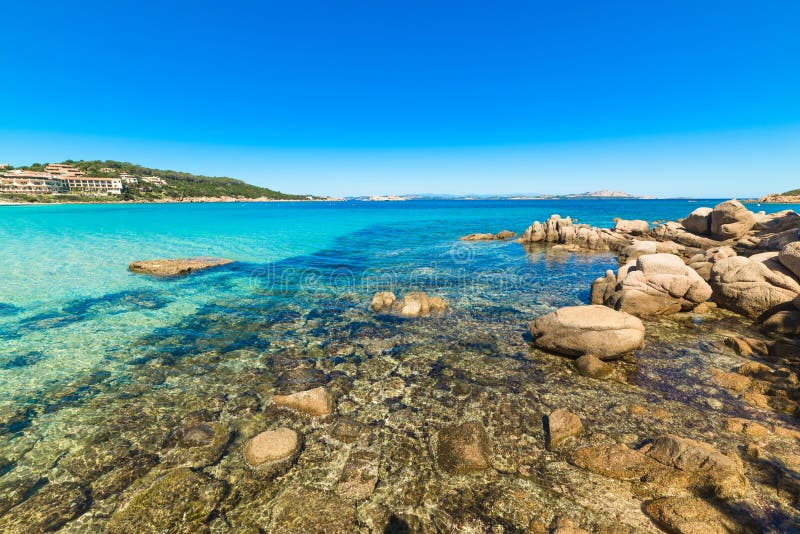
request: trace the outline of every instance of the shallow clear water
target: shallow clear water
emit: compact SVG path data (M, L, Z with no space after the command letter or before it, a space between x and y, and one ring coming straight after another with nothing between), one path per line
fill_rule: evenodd
M176 403L174 426L201 401L243 378L253 367L264 366L270 386L279 369L263 361L264 355L289 348L326 361L317 366L359 366L376 354L424 350L443 353L447 377L469 384L508 386L506 380L544 381L538 366L502 371L529 357L525 339L527 321L558 306L587 302L591 281L618 263L611 254L574 254L541 248L526 251L516 242L462 243L457 238L472 232L522 231L532 222L558 212L596 226L612 226L612 218L676 219L709 202L638 200L570 201L414 201L391 203L297 203L0 207L0 453L8 463L9 477L24 468L52 480L71 477L56 465L60 457L79 447L109 419L118 418L128 398L137 399L136 409L145 412L166 398ZM372 294L378 290L421 291L444 296L453 309L446 317L413 322L376 317L367 309ZM188 277L166 280L130 274L126 266L133 260L201 255L233 258L235 263ZM466 362L477 353L508 360L493 370L479 365L461 367L450 355L462 354ZM156 420L142 415L141 428L162 430ZM638 372L642 385L651 380L646 369ZM765 205L761 209L777 211L789 206ZM391 417L383 406L375 417ZM151 381L153 372L168 378ZM146 451L149 436L138 447ZM413 373L405 377L413 388ZM680 398L673 390L665 398Z

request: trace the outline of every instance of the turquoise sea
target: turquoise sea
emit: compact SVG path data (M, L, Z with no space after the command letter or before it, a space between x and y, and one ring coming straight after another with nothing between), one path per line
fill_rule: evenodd
M591 281L618 264L611 254L576 254L544 248L529 250L514 242L462 243L458 237L473 232L524 231L528 225L555 212L597 226L613 226L613 217L671 221L718 200L573 200L569 201L445 201L8 206L0 206L0 514L4 495L12 506L23 498L6 497L21 480L37 480L31 486L84 477L85 484L118 467L113 462L88 475L64 467L62 459L102 438L102 442L124 436L131 449L156 453L163 444L154 435L180 423L182 418L203 408L222 418L226 408L203 406L203 398L231 398L254 389L262 407L281 369L265 356L290 349L312 360L331 378L338 372L360 377L358 368L377 354L402 359L419 344L447 351L480 351L506 366L529 357L524 348L527 322L559 306L588 302ZM375 317L368 309L371 295L378 290L421 291L443 296L453 308L446 318L414 321ZM160 279L131 274L126 266L134 260L202 255L232 258L235 263L184 278ZM104 524L110 511L101 512L93 496L82 529ZM447 376L466 384L482 380L452 369ZM410 403L381 408L380 417L387 418ZM542 379L537 365L524 370L533 382ZM778 211L799 206L763 205L755 210ZM414 387L413 374L404 376L407 387ZM505 339L516 352L506 353ZM259 392L259 380L269 385Z

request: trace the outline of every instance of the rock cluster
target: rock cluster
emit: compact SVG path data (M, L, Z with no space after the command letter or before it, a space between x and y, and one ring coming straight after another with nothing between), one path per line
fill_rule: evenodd
M686 265L680 257L670 254L649 254L637 258L621 267L615 277L610 270L604 278L597 279L592 286L591 303L596 304L604 304L614 309L642 317L671 314L692 309L709 299L712 293L711 288L694 269Z
M204 257L192 257L194 258L148 260L132 262L129 266L129 270L134 273L165 277L184 275L194 272L232 263L234 260L222 258Z
M447 309L447 303L440 296L429 297L425 292L413 292L406 294L402 299L398 299L393 292L378 292L373 297L371 304L371 309L376 313L393 313L401 316L410 318L426 316L432 313L441 313Z
M553 243L572 246L595 251L619 250L630 243L624 236L611 230L595 228L585 224L574 224L570 217L562 218L554 213L543 223L536 221L524 232L520 239L521 243Z

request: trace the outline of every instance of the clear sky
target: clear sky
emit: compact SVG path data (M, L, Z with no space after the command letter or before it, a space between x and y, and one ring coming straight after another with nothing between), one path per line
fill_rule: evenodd
M0 44L0 160L16 164L73 159L114 159L211 175L229 175L288 192L341 195L423 193L567 193L609 188L656 196L752 196L800 187L800 3L795 0L514 2L496 1L344 1L220 2L79 1L4 2Z

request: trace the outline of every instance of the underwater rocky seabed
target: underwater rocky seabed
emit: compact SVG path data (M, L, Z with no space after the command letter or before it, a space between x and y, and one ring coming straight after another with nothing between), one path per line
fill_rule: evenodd
M796 503L799 450L795 415L794 361L767 361L773 368L788 367L781 383L761 380L777 401L760 408L716 380L711 370L732 371L754 358L741 357L722 343L730 335L760 337L743 318L720 309L704 314L681 313L646 323L646 347L615 363L611 379L599 380L579 375L572 360L532 348L527 323L558 306L587 302L591 281L618 263L612 254L575 254L543 245L524 249L517 243L466 244L446 262L415 271L393 270L394 284L403 293L410 287L445 296L452 308L442 315L413 319L374 314L368 309L374 286L360 285L370 273L359 272L334 290L324 280L291 271L283 288L274 289L267 283L243 293L256 266L232 265L183 279L161 281L162 290L144 290L73 303L62 316L27 318L16 327L57 331L102 311L165 306L180 291L209 284L232 290L175 325L135 341L82 378L48 385L3 400L0 424L0 532L72 532L546 532L560 517L588 530L611 532L658 531L642 504L662 495L690 495L689 490L603 476L571 464L571 452L583 446L623 443L635 448L664 433L692 438L735 453L743 463L749 486L744 498L711 504L742 529L789 532L800 527ZM243 444L258 433L283 426L301 434L302 449L291 462L255 471L244 462ZM337 401L332 416L312 418L270 404L271 395L309 389L325 384ZM547 450L543 418L560 407L581 417L585 433L566 449ZM460 474L442 443L454 436L476 437L485 449L489 467ZM347 264L347 256L335 247L323 253L331 271ZM767 432L747 432L731 424L730 417L758 422ZM24 354L3 363L21 369L37 360L37 354Z

